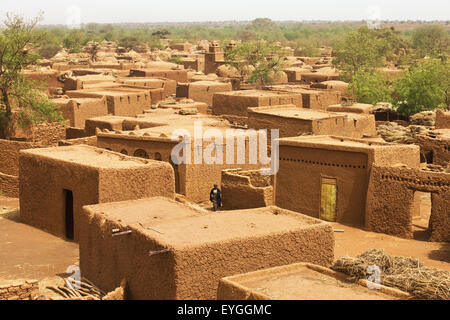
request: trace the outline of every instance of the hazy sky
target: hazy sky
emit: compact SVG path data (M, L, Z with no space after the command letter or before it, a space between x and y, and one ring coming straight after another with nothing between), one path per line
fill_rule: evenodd
M167 22L246 20L250 20L260 17L267 17L273 20L372 20L450 20L450 0L306 0L258 0L254 1L236 0L155 0L64 0L60 1L48 0L0 0L0 14L2 18L6 12L11 12L23 14L28 17L34 16L42 9L45 14L44 24L64 24L68 22L72 24L78 20L82 23L96 22L101 23L128 22Z

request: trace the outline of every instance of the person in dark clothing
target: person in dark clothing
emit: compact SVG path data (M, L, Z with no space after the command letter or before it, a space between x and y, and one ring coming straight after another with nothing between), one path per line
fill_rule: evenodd
M213 204L213 209L214 211L218 211L222 206L222 203L221 192L217 185L214 185L214 187L211 191L210 196L210 200Z

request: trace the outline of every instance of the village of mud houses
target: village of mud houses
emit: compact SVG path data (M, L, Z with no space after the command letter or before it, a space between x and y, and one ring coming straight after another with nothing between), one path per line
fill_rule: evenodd
M0 308L27 300L26 304L39 304L45 301L100 304L104 301L172 301L163 319L204 319L277 318L277 303L315 301L449 301L450 295L450 3L446 1L328 1L172 1L168 3L148 1L2 1L0 9Z

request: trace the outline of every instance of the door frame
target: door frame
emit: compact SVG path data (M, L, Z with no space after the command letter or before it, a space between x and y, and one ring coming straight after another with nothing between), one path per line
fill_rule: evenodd
M337 222L338 218L338 179L339 178L325 175L320 175L319 192L319 212L318 216L320 220L327 221L322 219L322 188L324 180L331 180L335 183L336 191L336 195L335 214L335 221L333 222ZM331 182L327 184L331 185Z

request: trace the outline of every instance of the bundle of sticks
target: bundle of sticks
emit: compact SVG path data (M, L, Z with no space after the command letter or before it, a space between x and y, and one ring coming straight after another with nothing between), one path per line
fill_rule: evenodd
M106 294L86 278L83 278L79 281L72 279L70 281L70 286L67 280L64 286L47 286L47 289L51 290L56 293L60 295L63 299L68 300L101 300Z

